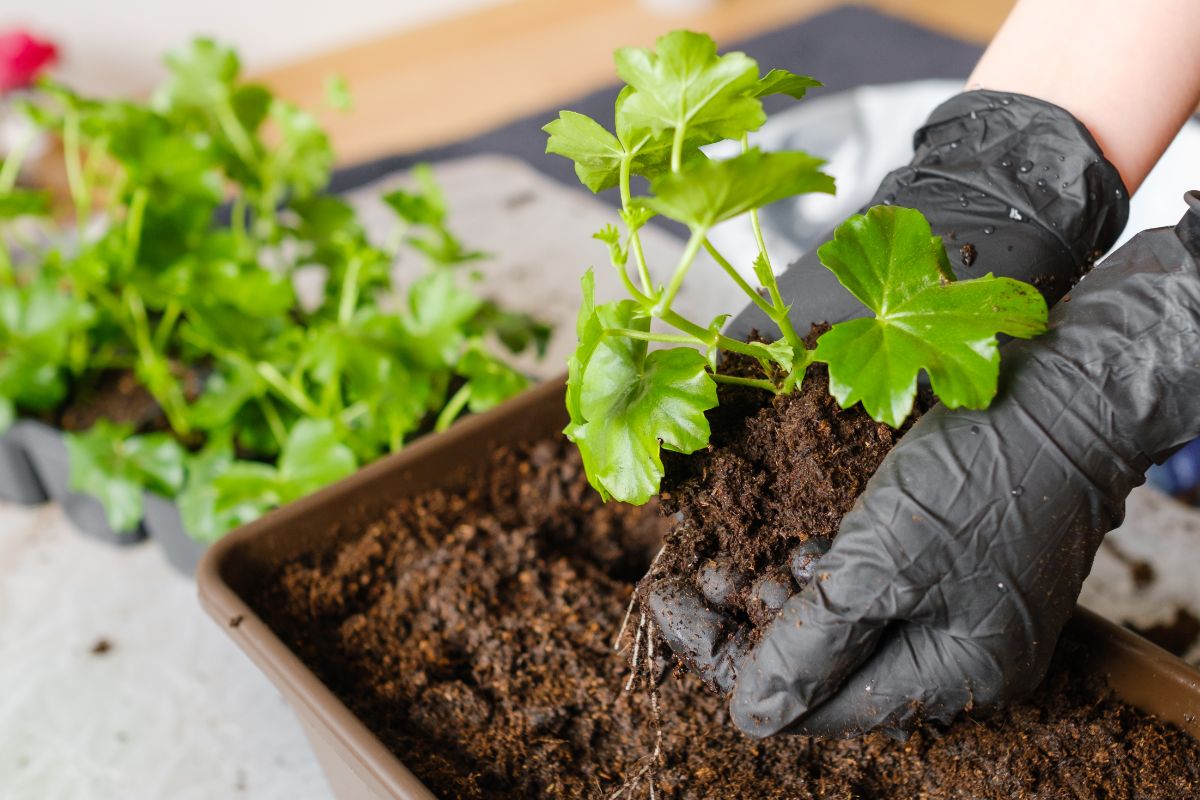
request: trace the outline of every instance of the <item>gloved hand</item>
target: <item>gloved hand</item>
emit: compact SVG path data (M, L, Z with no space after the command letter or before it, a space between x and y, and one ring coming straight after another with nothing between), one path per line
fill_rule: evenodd
M1102 534L1118 522L1123 499L1157 449L1131 449L1112 460L1120 423L1102 395L1088 396L1090 371L1117 363L1107 355L1096 361L1097 348L1126 349L1119 326L1134 322L1109 292L1099 300L1065 305L1053 315L1055 332L1029 345L1006 348L1001 397L990 412L931 412L902 440L845 521L831 553L812 565L817 552L796 552L791 569L801 587L814 571L823 578L789 601L756 648L719 607L720 574L678 578L653 588L650 606L670 645L715 686L733 692L733 720L749 734L763 736L788 728L809 734L854 735L873 729L908 731L921 719L948 720L964 708L993 706L1032 688L1040 680ZM1121 182L1085 130L1064 111L1030 98L972 91L942 105L918 134L914 164L890 174L875 199L922 209L955 259L960 243L974 245L974 269L956 268L963 278L988 271L1036 282L1053 303L1119 233L1128 211ZM862 310L810 254L780 278L797 322L848 319ZM1143 383L1111 388L1121 401L1155 402ZM735 333L768 326L749 311L734 321ZM1132 425L1140 425L1143 406L1117 406ZM1078 319L1067 343L1058 327L1065 313ZM1144 299L1145 324L1163 322L1151 309L1161 298Z
M715 683L732 692L731 711L736 725L759 737L785 730L812 735L849 736L878 729L899 735L924 720L948 721L964 709L994 707L1026 693L1040 681L1104 533L1121 522L1125 498L1151 464L1200 434L1200 192L1191 192L1188 212L1177 227L1145 231L1098 266L1051 312L1048 335L1004 346L1000 394L988 410L950 412L940 405L925 415L889 454L842 525L830 551L808 568L817 577L788 600L756 646L747 647L744 634L695 594L669 586L654 589L650 603L667 639Z

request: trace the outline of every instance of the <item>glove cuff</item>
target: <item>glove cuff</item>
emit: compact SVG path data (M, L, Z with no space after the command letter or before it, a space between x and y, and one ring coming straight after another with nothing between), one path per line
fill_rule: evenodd
M1108 161L1086 127L1062 107L1031 97L1005 92L974 90L955 96L938 107L914 136L914 156L906 176L910 185L925 181L950 181L962 188L962 200L995 200L1003 220L1024 221L1038 225L1061 243L1071 256L1079 276L1116 241L1128 218L1128 193L1116 168Z

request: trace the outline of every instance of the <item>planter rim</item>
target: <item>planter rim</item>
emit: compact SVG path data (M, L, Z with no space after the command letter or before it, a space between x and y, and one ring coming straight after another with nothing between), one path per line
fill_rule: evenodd
M546 408L565 391L563 377L536 386L485 413L466 417L438 436L424 437L403 450L372 463L351 476L272 512L228 534L206 552L196 573L199 598L205 609L284 693L288 701L319 726L311 732L342 751L346 767L389 797L434 800L435 796L260 618L229 580L229 573L249 546L263 535L295 527L320 507L351 509L364 488L394 473L403 477L407 468L418 467L440 451L463 447L474 439L501 431L493 440L513 439L517 420L528 411ZM1175 725L1200 740L1200 672L1176 656L1079 605L1063 633L1085 644L1084 661L1089 669L1103 676L1119 698ZM540 421L542 432L550 430L549 418Z

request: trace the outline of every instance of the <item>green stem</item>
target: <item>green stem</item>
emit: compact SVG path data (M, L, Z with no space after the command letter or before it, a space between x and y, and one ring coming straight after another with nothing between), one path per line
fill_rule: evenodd
M338 323L343 326L348 325L352 318L357 305L359 290L359 277L362 266L362 258L354 255L350 260L343 278L338 309Z
M321 411L311 399L305 394L287 381L274 365L268 362L258 362L254 365L256 371L280 397L286 400L304 414L317 418L323 417Z
M0 194L8 193L13 189L19 176L20 170L30 147L35 138L35 133L31 131L20 140L7 155L0 170Z
M123 296L133 327L133 337L139 361L148 364L158 363L161 367L161 373L155 372L150 374L161 374L166 382L163 386L147 384L147 388L162 408L172 429L182 437L190 433L191 429L186 412L186 404L181 386L171 373L169 360L153 346L147 312L141 296L130 286L126 286Z
M124 261L126 270L131 270L135 267L140 247L140 242L145 211L148 200L148 190L144 187L140 187L134 192L126 221L126 235Z
M287 430L277 410L268 398L259 395L256 399L266 421L281 451L286 444L287 436Z
M749 344L724 335L715 333L683 317L675 311L669 311L660 318L666 323L677 329L689 334L708 346L714 345L730 352L735 352L758 359L763 356L762 348L756 348Z
M785 340L792 346L794 353L798 354L807 350L803 340L796 331L788 315L788 309L782 298L766 246L757 209L751 209L750 214L751 224L756 243L764 264L765 287L770 295L773 312L766 312L771 319L776 322ZM743 153L749 150L748 134L744 133L741 138Z
M245 129L236 115L229 101L225 99L215 105L215 111L218 122L222 130L231 143L241 159L251 168L257 168L258 162L251 140Z
M671 156L671 168L672 172L679 172L681 168L682 153L685 133L686 129L686 124L681 122L675 126L674 132Z
M663 315L670 311L670 307L706 238L706 229L699 228L693 230L683 254L665 291L652 310L653 315L663 319Z
M154 334L153 341L154 348L159 351L165 351L169 338L182 311L182 307L178 301L170 300L159 322Z
M469 401L470 395L470 384L468 383L462 386L450 399L438 416L435 426L435 431L440 432L446 430L455 420Z
M79 122L78 114L73 110L66 113L64 124L63 140L65 161L69 190L75 207L77 229L81 236L90 212L90 198L82 167Z
M614 263L613 265L621 278L628 294L633 299L641 306L646 309L650 309L654 303L653 298L640 292L633 283L626 270Z
M627 338L653 342L692 345L705 345L709 343L689 334L678 335L674 334L667 334L624 328L610 328L603 331L603 335L620 336Z
M643 291L647 295L653 295L653 285L640 240L639 231L630 229L629 233L630 239L630 247L633 251ZM630 185L630 174L632 157L631 153L621 160L619 183L623 210L629 214L632 204Z
M780 390L773 384L769 381L764 379L752 379L716 373L711 376L716 382L762 389L777 395Z
M774 317L774 307L765 300L761 296L740 274L726 258L705 237L704 246L709 254L746 295L769 317Z

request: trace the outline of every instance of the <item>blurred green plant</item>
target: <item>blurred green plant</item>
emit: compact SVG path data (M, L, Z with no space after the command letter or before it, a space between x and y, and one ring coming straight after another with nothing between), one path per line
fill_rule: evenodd
M24 109L40 128L61 138L75 226L54 225L48 195L15 187L22 153L12 153L0 173L0 427L21 413L53 415L113 372L132 373L163 411L159 431L102 421L84 433L69 434L72 488L101 498L114 530L131 531L141 518L145 489L178 499L187 530L208 541L274 507L332 482L435 425L445 428L464 408L480 412L522 389L527 380L496 352L544 349L550 330L526 315L506 311L476 294L470 284L479 277L460 265L482 258L450 232L444 200L427 167L416 169L416 186L382 198L397 216L397 232L386 245L371 242L351 205L323 191L334 159L328 137L311 115L258 84L242 81L236 52L204 38L166 57L169 74L148 103L87 98L49 81ZM315 307L299 303L294 278L298 268L323 267L325 288ZM391 269L405 245L423 256L426 270L406 287L392 285ZM346 109L352 100L344 81L334 78L327 87L331 103ZM28 235L29 219L38 217L47 242Z

